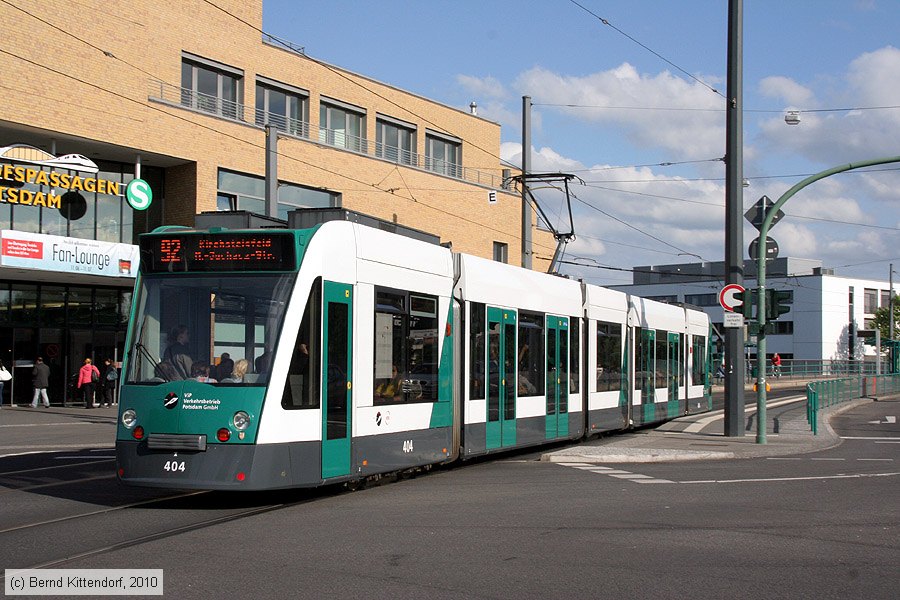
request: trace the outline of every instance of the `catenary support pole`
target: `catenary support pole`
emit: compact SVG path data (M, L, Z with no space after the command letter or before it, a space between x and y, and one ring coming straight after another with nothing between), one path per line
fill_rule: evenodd
M522 180L521 199L521 267L528 269L532 269L532 234L531 230L532 220L531 207L528 196L527 181L524 176ZM522 156L521 163L523 176L530 172L531 124L531 108L532 104L530 96L523 96L522 101Z
M743 285L743 212L742 137L742 0L729 0L728 31L726 148L725 241L725 283ZM726 328L725 333L725 357L726 361L724 431L725 436L743 436L745 367L743 328Z
M267 123L265 127L266 141L265 182L265 189L266 215L272 217L278 217L277 195L277 140L278 136L276 128Z

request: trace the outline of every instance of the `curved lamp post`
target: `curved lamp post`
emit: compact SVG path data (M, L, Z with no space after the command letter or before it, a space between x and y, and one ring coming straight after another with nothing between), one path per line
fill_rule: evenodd
M756 442L760 444L766 444L766 390L765 373L766 341L765 328L766 320L765 303L766 265L765 261L766 243L759 243L757 262L758 273L757 282L758 287L757 302L758 339L757 348L757 433ZM760 229L760 240L766 240L768 232L775 216L781 207L789 199L799 191L814 182L835 174L855 169L877 165L900 162L900 156L850 163L835 167L810 176L793 186L774 203L766 213Z

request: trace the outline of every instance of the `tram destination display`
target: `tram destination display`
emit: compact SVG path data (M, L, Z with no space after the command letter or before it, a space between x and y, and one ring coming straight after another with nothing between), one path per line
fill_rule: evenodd
M290 234L266 233L217 233L213 235L193 233L174 233L170 235L156 235L142 236L140 242L142 271L146 273L169 272L252 271L286 271L295 269L294 236Z

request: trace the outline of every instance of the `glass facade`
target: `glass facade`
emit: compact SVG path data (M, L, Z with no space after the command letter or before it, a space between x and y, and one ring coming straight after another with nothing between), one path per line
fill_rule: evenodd
M261 177L220 169L218 175L217 210L221 211L236 210L245 210L262 214L266 214L265 197L265 179ZM278 218L286 220L289 211L300 208L328 208L338 206L339 194L283 182L278 183Z
M35 284L16 281L0 281L0 359L14 374L13 382L4 386L3 399L5 406L13 399L20 404L28 404L32 398L31 373L35 358L41 356L50 368L51 376L48 394L53 405L75 402L72 378L87 357L102 365L104 359L109 358L119 362L122 358L127 324L131 308L132 293L130 289L107 287L93 287L44 283Z

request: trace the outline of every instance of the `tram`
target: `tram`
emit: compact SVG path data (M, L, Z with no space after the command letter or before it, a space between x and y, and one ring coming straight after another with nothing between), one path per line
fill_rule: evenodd
M177 488L251 490L316 486L355 480L643 425L710 408L710 323L703 311L633 297L627 294L454 252L439 245L347 221L329 221L306 229L208 230L168 227L140 236L141 261L122 371L116 447L118 479L127 484Z

